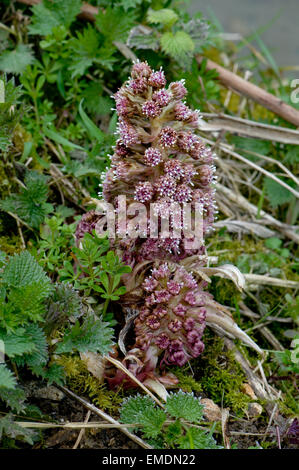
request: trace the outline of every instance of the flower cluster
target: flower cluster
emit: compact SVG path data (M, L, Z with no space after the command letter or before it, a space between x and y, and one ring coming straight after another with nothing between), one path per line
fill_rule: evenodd
M149 208L151 203L155 203L156 209L160 214L166 213L173 203L190 203L193 212L197 203L202 204L203 236L211 229L214 220L215 206L213 183L215 182L212 151L195 132L198 125L199 113L190 109L184 101L187 92L184 81L173 82L167 87L163 70L153 71L146 62L136 62L132 69L131 76L115 95L116 108L119 119L117 131L119 135L111 161L111 168L107 171L103 184L103 194L106 201L115 205L118 195L125 195L128 203L136 201ZM129 356L138 358L135 365L128 366L141 381L152 372L160 361L160 366L174 364L181 366L201 353L204 347L201 339L205 325L205 306L211 297L205 290L205 280L198 281L179 263L191 255L205 255L204 245L192 250L185 249L184 238L152 238L116 239L114 246L123 257L123 261L136 268L146 266L143 279L135 289L130 285L134 307L141 306L135 322L135 344L131 347ZM78 237L88 228L89 219L84 218L78 230ZM146 269L151 265L155 267L150 274ZM173 222L173 226L180 226L180 222ZM117 383L118 377L109 381Z
M153 71L146 62L138 62L133 65L130 79L115 94L116 107L119 117L118 132L120 136L111 159L111 168L106 174L103 184L103 195L108 202L114 203L118 195L126 195L128 203L135 201L140 202L148 206L152 203L170 207L172 202L191 203L194 211L195 203L203 204L203 229L204 235L211 229L215 212L214 190L211 188L215 180L212 151L194 131L198 126L199 113L190 109L183 100L188 95L183 81L173 82L167 87L163 70ZM143 256L146 260L161 248L161 240L150 241L142 239L135 243L135 263L141 262ZM174 261L194 253L184 250L183 236L179 243L170 240L165 240L164 258Z
M135 322L136 346L145 351L151 346L156 346L158 357L162 355L161 365L164 363L168 365L173 364L182 366L190 359L198 356L204 350L204 345L201 340L205 325L206 310L205 306L210 296L207 292L203 292L204 282L198 283L191 274L181 267L172 272L168 264L164 263L157 268L152 270L152 274L144 279L143 288L146 295L144 304Z

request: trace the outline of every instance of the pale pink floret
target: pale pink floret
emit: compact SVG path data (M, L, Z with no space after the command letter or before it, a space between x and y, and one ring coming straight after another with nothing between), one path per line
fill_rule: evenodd
M157 148L151 147L145 151L144 158L144 163L149 166L155 166L159 164L162 160L162 153Z
M137 185L135 189L135 200L140 201L138 202L144 203L151 200L153 195L153 188L151 183L149 182L142 182Z

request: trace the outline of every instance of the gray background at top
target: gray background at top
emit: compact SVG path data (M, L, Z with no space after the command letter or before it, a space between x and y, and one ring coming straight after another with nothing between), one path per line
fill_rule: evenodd
M266 24L280 11L280 17L260 36L270 51L279 66L299 65L299 0L191 0L187 9L191 12L201 11L207 17L211 19L208 8L209 6L217 18L222 25L225 32L247 35L257 28Z

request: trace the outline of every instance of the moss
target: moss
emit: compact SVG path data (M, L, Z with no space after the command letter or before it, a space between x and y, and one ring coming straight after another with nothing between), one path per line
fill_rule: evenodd
M240 391L242 384L246 382L246 378L241 368L234 358L233 352L224 349L224 344L222 339L214 335L214 333L208 331L205 335L204 340L206 346L205 350L197 364L192 366L195 370L195 374L196 378L200 383L205 394L218 404L228 408L238 416L243 416L248 404L252 399Z
M175 368L175 370L171 369L171 372L179 379L178 388L182 389L185 392L202 392L202 385L197 381L190 375L190 369L188 368L179 369L181 368Z
M62 355L57 362L63 367L67 378L68 384L72 391L79 394L86 394L94 404L103 410L106 410L113 413L117 412L123 399L122 390L114 391L108 390L105 384L101 384L98 379L91 374L87 369L83 361L77 356L66 356Z
M12 255L21 251L22 250L20 238L16 235L12 235L10 236L0 236L0 250L5 252L6 254L11 256Z

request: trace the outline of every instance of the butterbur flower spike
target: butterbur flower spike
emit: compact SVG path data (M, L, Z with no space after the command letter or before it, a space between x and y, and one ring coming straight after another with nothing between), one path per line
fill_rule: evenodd
M212 228L216 210L215 197L214 156L212 151L195 132L198 125L199 112L191 110L184 101L187 91L184 81L173 82L167 87L163 70L154 71L145 61L133 64L131 76L115 94L116 108L119 119L118 131L119 135L109 169L103 182L103 192L105 200L117 207L117 196L126 196L127 205L136 201L143 204L150 215L150 204L154 203L157 212L165 214L172 204L190 204L192 215L200 204L203 238ZM190 248L186 243L188 237L172 238L151 237L149 222L147 236L112 240L112 246L134 270L123 278L128 291L120 300L121 305L139 312L134 322L135 334L135 344L131 345L124 360L126 367L140 380L156 377L164 383L173 383L174 379L163 372L165 365L181 366L191 359L199 356L204 349L202 338L206 324L234 337L238 337L251 346L255 344L246 334L239 329L225 309L215 302L207 291L207 275L200 275L200 268L205 268L207 258L204 242ZM77 237L81 238L83 233L94 226L94 213L83 217L77 228ZM133 384L120 370L108 379L112 386L123 382L127 385ZM172 222L173 226L180 226L180 222ZM219 323L214 321L219 311ZM191 267L196 274L192 276Z

